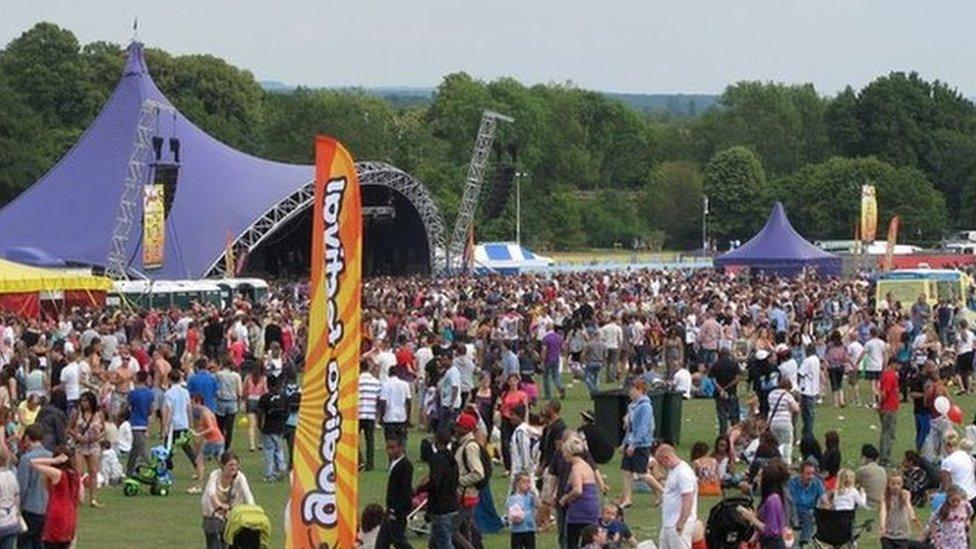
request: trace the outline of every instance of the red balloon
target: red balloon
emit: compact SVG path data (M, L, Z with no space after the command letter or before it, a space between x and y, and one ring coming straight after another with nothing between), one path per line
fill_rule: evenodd
M961 408L957 405L953 404L950 409L947 415L950 420L954 423L962 425L963 421L963 412Z

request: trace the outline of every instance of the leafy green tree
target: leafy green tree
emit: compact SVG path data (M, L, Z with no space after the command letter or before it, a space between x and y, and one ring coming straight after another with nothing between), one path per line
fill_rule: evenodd
M355 90L345 91L299 89L289 94L270 94L266 97L260 143L261 155L288 162L309 163L313 161L313 142L316 134L330 135L342 141L357 159L391 161L396 152L397 122L395 114L387 101Z
M257 142L256 133L261 120L261 110L264 93L250 72L235 67L223 60L209 55L191 55L175 57L156 49L148 49L146 53L149 70L164 95L190 120L220 141L247 152L257 152Z
M696 164L688 162L664 162L651 171L641 196L639 207L640 214L651 229L662 231L666 235L664 245L670 249L685 249L700 244L701 232L702 195L703 177Z
M762 225L767 204L768 187L763 167L755 153L745 147L737 146L716 153L704 168L703 179L703 191L709 200L709 225L711 234L720 240L737 239L747 239Z
M32 28L10 42L0 55L0 72L5 78L11 91L15 93L39 115L43 124L54 126L80 127L88 123L100 106L98 102L99 97L90 86L88 68L81 54L79 43L73 33L50 23L39 23Z
M720 150L739 145L753 149L768 169L775 174L788 173L809 162L817 162L827 157L829 144L823 119L826 101L819 96L812 85L794 86L756 82L741 82L727 87L719 101L718 107L703 115L696 129L704 161Z
M605 248L618 246L626 249L630 249L635 240L643 239L647 232L646 226L637 214L636 206L632 194L612 189L603 189L596 194L585 207L582 222L591 246Z
M873 184L876 188L879 212L878 236L883 239L888 221L894 214L901 217L901 239L924 243L930 243L940 238L948 223L944 199L920 170L907 167L895 167L876 158L833 158L825 162L804 167L795 174L777 180L774 184L774 195L784 203L797 230L809 239L847 239L853 237L854 229L860 215L860 189L862 184Z

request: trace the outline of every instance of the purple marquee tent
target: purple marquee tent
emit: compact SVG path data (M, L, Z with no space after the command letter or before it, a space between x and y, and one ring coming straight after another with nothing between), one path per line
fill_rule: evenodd
M819 274L826 276L840 276L842 260L838 256L825 252L800 236L792 226L781 203L776 201L764 227L751 239L741 246L716 258L714 262L716 267L744 268L789 276L797 274L801 269L809 267L815 268Z
M152 79L146 66L141 43L129 45L123 77L100 113L71 150L36 183L0 211L0 257L28 251L53 260L105 266L142 105L148 99L169 104ZM167 146L172 136L180 140L178 182L165 227L164 262L158 269L145 269L142 263L142 205L139 199L129 243L130 270L161 279L204 277L225 251L228 233L236 238L270 210L312 180L314 167L283 164L248 156L217 141L180 114L161 110L157 116L156 135L164 138L166 154L172 154Z

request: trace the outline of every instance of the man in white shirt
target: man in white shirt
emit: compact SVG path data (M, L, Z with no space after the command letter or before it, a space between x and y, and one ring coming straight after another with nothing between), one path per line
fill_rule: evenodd
M798 377L801 399L801 415L803 423L803 437L814 437L814 431L815 409L817 401L821 393L821 369L820 360L816 353L816 348L813 344L806 346L806 357L800 365Z
M384 425L385 440L397 439L407 443L407 423L410 412L410 401L411 389L409 383L400 377L402 373L398 367L386 380L381 382L381 387L378 399L378 413Z
M390 370L397 364L396 355L385 341L376 341L376 351L373 355L372 359L379 367L378 378L382 383L388 378Z
M672 375L672 382L674 391L681 393L684 399L691 399L692 384L692 375L686 367L682 366Z
M619 377L619 367L620 351L623 341L623 331L614 318L610 318L608 322L600 328L600 335L606 347L606 382L615 382Z
M455 357L453 361L459 372L460 376L460 381L461 399L462 403L468 402L469 397L474 389L474 377L475 365L473 360L466 345L459 343L455 345Z
M655 460L669 471L663 486L652 474L635 475L645 480L654 489L662 494L662 526L658 545L658 549L690 549L697 519L697 501L698 481L693 469L678 456L674 448L667 444L662 444L655 453Z
M69 363L62 368L60 375L59 383L64 391L67 402L67 412L70 418L72 412L77 406L81 391L82 380L87 378L86 370L87 370L86 364L80 360L77 352L73 352L68 355Z
M361 372L358 382L358 429L365 443L365 458L360 454L359 463L361 467L368 471L373 469L374 461L374 436L379 396L381 389L381 384L374 374L378 367L368 361L362 361Z
M887 361L888 347L887 342L880 338L877 328L872 326L869 331L870 337L864 346L863 355L865 359L865 378L871 381L873 395L879 394L880 385L879 387L881 373Z
M439 365L443 372L437 388L438 415L437 420L439 425L453 424L462 403L461 398L461 389L460 372L450 353L438 357Z

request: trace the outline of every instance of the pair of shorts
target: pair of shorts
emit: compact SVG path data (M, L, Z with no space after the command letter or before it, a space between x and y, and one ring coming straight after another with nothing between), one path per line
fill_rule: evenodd
M864 379L874 381L879 380L881 375L881 371L876 371L866 370L864 373Z
M966 352L968 353L961 354L956 357L956 370L960 375L965 375L973 371L973 352Z
M835 368L831 369L828 369L828 376L830 384L831 390L835 392L840 391L842 387L844 372L842 368Z
M224 442L207 442L205 441L202 447L201 452L204 458L208 459L213 458L218 458L222 455L224 448Z
M259 411L259 399L255 398L249 398L246 402L246 413L251 414L257 414Z
M625 452L621 461L621 470L633 473L638 473L643 474L647 472L650 453L650 447L640 447L634 448L633 455L627 456Z

